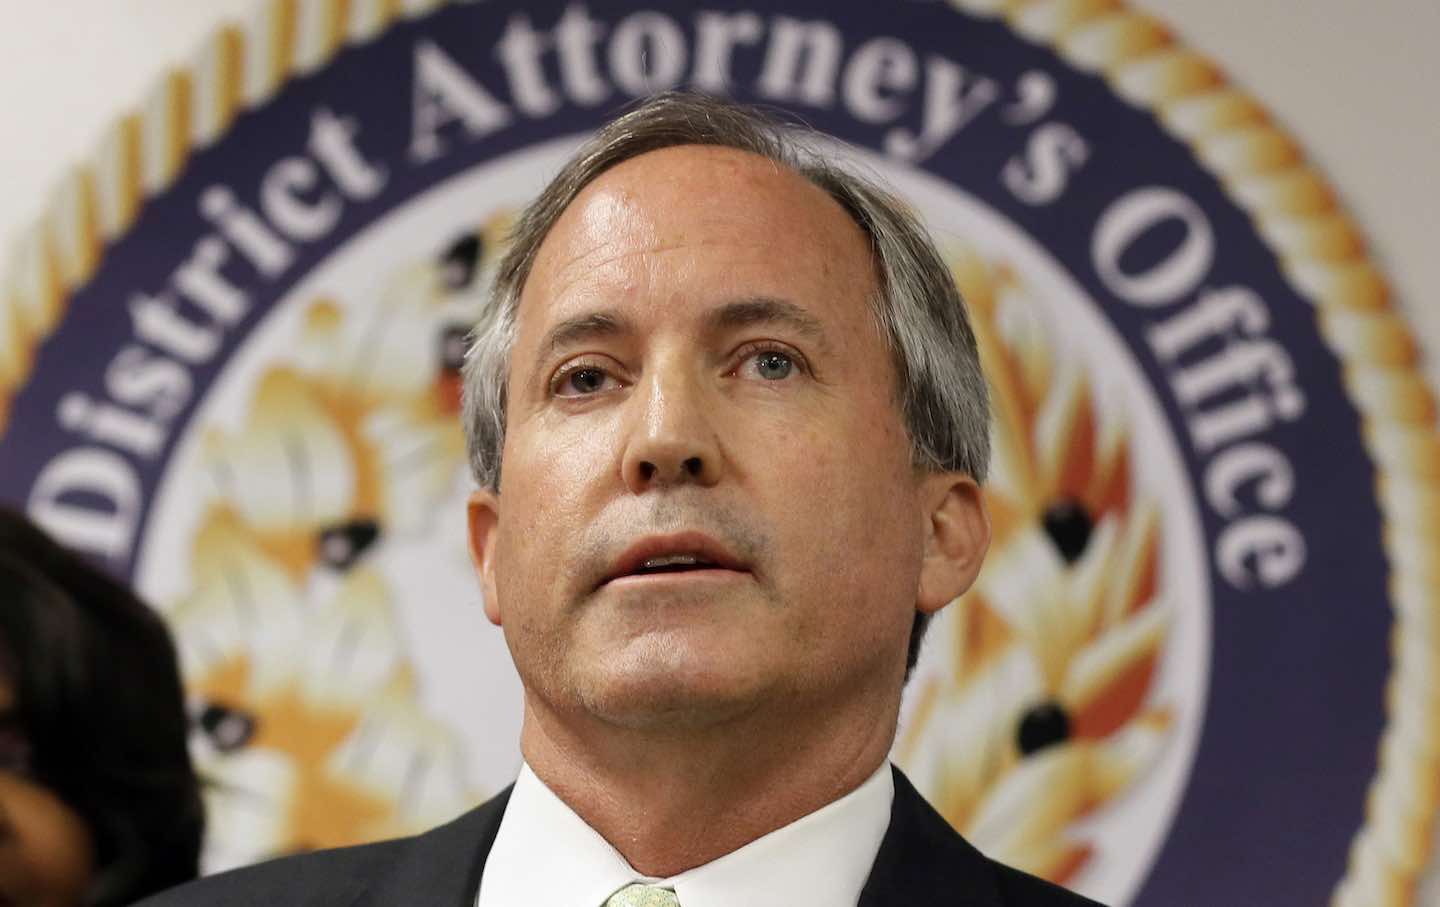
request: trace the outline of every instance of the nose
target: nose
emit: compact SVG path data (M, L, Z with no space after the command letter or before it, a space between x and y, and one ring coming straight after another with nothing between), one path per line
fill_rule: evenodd
M689 484L707 486L715 484L721 477L722 460L715 428L701 392L693 380L682 374L663 374L656 369L637 389L630 402L635 409L621 466L625 484L633 494L669 486Z

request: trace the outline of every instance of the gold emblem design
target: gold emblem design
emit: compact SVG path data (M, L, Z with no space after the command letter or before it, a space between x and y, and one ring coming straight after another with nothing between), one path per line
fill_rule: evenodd
M295 851L357 843L425 830L481 800L468 786L464 752L451 729L424 714L395 609L397 592L374 561L389 539L420 534L450 499L466 458L459 416L459 369L474 308L509 221L501 215L454 243L435 259L405 266L372 306L345 307L330 299L314 299L305 310L298 336L257 379L243 423L233 432L213 425L205 430L201 467L214 492L193 542L191 591L170 610L200 736L196 749L202 772L210 779L208 864L217 867Z
M1114 412L1098 408L1081 364L1056 366L1056 350L1015 272L968 252L954 255L952 268L969 307L994 401L994 467L986 492L994 532L991 553L975 586L938 619L930 646L947 646L944 672L917 674L916 704L897 750L900 761L950 822L990 856L1063 884L1092 859L1091 845L1074 833L1073 823L1117 797L1154 762L1169 736L1172 706L1157 701L1151 686L1171 624L1158 578L1161 523L1156 505L1133 489L1127 431Z

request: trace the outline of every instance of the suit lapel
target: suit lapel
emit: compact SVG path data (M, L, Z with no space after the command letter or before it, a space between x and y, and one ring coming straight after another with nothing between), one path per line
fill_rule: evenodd
M916 790L899 770L892 767L895 791L890 823L858 903L858 907L912 907L917 903L941 903L955 907L1000 907L1001 902L989 861L957 834ZM423 903L437 907L474 907L484 866L495 839L511 790L507 787L498 796L454 821L403 843L388 869L377 867L373 882L353 902L354 907L377 907L407 903Z
M1001 902L989 861L962 838L921 796L898 769L892 767L895 791L890 824L860 898L858 907L910 907L916 903L952 905L956 907L999 907Z
M509 786L493 799L453 821L407 841L388 869L376 870L373 884L354 901L354 907L378 907L399 904L424 904L428 907L474 907L484 866L495 839L511 791Z

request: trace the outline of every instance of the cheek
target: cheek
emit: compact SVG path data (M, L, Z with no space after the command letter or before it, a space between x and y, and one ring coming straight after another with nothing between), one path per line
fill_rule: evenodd
M909 442L902 428L888 412L872 412L875 407L837 408L823 420L806 425L790 422L779 426L775 437L764 447L773 452L777 473L789 474L791 497L822 511L841 508L835 515L842 518L853 516L862 522L878 518L891 520L911 502L903 492L913 483Z
M518 528L534 529L540 512L563 512L563 508L576 506L586 493L602 484L599 480L616 470L616 420L612 418L588 418L540 415L520 431L512 431L507 437L502 458L502 500L518 499L521 503L515 515Z
M579 541L597 511L597 494L616 483L604 480L618 469L613 452L613 427L605 423L580 425L580 420L528 426L507 438L502 465L496 569L502 602L547 601L551 586L563 585Z
M769 457L757 460L756 474L767 487L763 496L770 501L771 516L782 530L776 537L784 539L797 566L804 565L804 582L868 592L878 576L886 577L892 589L902 564L918 559L919 552L907 440L885 427L856 420L851 424L793 431L785 443L768 444Z
M21 893L21 903L59 907L80 903L93 871L93 847L87 827L73 810L48 791L21 779L0 775L0 856L0 890Z

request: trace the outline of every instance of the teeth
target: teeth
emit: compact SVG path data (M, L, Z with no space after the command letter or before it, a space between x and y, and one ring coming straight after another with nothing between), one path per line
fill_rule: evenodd
M677 554L650 558L643 562L642 569L652 569L677 565L694 565L699 563L699 559L691 555Z

